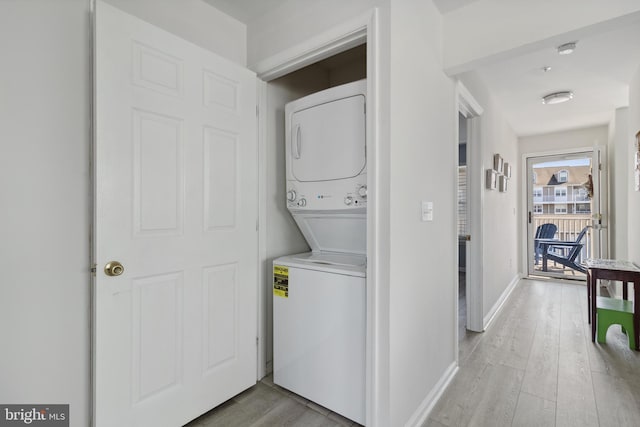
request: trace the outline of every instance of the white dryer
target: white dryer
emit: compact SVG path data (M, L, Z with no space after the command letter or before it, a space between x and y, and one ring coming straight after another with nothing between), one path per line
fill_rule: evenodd
M366 250L367 165L366 158L366 79L325 90L291 102L285 106L285 137L287 196L287 206L303 235L314 252L323 251L364 254Z

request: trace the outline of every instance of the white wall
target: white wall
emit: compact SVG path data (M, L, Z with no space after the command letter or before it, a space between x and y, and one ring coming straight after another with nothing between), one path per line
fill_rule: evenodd
M248 35L247 44L247 61L250 68L255 70L258 63L293 47L304 41L311 39L333 27L342 25L346 22L368 12L375 6L385 5L389 0L325 0L321 1L311 0L288 0L261 16L247 23L247 31Z
M0 49L3 53L0 83L0 183L0 199L3 207L0 211L0 257L3 270L0 292L0 332L4 342L0 359L0 403L70 403L71 427L89 426L90 408L90 251L89 240L91 195L89 161L90 141L90 27L89 0L2 0L0 4ZM164 25L199 44L207 44L218 53L240 63L245 61L245 36L243 25L200 6L199 1L163 0L161 7L157 1L139 0L126 2L113 0L109 3L124 6Z
M497 190L486 190L483 184L483 235L482 248L483 264L482 285L483 317L486 321L495 311L509 285L514 283L518 276L519 247L518 228L520 221L518 206L520 188L517 184L520 171L518 163L517 137L505 118L504 111L489 92L475 71L461 75L460 79L484 110L480 119L480 137L482 144L482 179L484 179L484 170L493 168L493 154L500 154L506 163L511 164L512 176L508 183L507 193Z
M218 54L240 65L246 65L246 26L242 23L214 8L201 0L103 0L118 8L193 43Z
M550 11L551 2L545 1L511 0L484 0L471 2L467 5L447 13L444 18L445 38L445 69L453 74L469 70L495 55L512 55L517 51L521 53L544 46L553 47L559 44L575 40L596 30L594 24L598 24L600 30L607 28L614 28L629 19L623 15L640 12L640 3L636 0L565 0L552 2L552 14Z
M640 129L640 69L638 69L630 83L629 92L629 100L627 146L627 150L628 156L626 160L626 179L629 180L628 191L628 259L640 265L640 230L640 224L637 220L640 216L640 192L635 191L635 187L633 179L635 151L635 135Z
M608 125L598 126L544 134L523 137L519 138L519 147L520 157L524 154L533 154L589 147L594 147L598 145L606 146L608 142Z
M0 3L0 50L3 54L0 83L0 201L0 264L2 268L0 291L0 333L3 342L0 360L0 401L4 403L51 403L70 404L71 426L84 427L88 425L90 396L89 379L89 248L90 205L89 156L89 27L88 2L84 0L9 0Z
M609 232L610 239L611 257L619 259L627 259L628 232L627 227L628 217L628 187L630 183L628 159L628 136L630 132L628 124L628 108L618 108L615 113L614 122L610 125L610 129L609 160L610 197L609 202L610 215Z
M457 283L457 238L456 219L457 197L456 189L457 171L456 110L454 82L443 73L440 52L441 18L433 3L408 0L393 0L391 4L390 127L389 152L390 178L390 278L389 282L390 372L390 422L386 425L399 426L417 423L430 403L430 394L455 362L455 299ZM434 221L421 222L420 207L422 200L434 203Z

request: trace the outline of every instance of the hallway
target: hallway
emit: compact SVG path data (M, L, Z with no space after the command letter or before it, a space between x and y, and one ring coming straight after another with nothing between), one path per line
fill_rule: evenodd
M484 334L473 334L471 347L461 341L460 370L431 413L424 427L459 426L636 426L640 417L640 353L629 350L626 338L617 325L609 328L606 345L591 344L590 327L587 321L586 287L579 284L561 284L548 281L521 280L495 321Z

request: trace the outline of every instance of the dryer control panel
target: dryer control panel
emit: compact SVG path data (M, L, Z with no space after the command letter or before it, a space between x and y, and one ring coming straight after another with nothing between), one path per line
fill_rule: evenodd
M359 208L366 208L367 202L367 192L366 175L359 175L357 179L349 180L342 180L333 182L315 183L300 183L293 181L288 181L286 196L287 207L291 210L300 211L330 211L351 210Z

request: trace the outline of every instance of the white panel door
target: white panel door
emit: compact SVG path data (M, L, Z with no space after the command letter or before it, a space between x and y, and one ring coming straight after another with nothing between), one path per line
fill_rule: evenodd
M96 12L96 62L95 229L94 258L97 265L93 304L94 414L96 427L180 426L256 383L257 249L257 149L255 119L256 77L252 73L205 50L99 1ZM124 272L118 276L108 276L103 267L112 260L123 264Z

